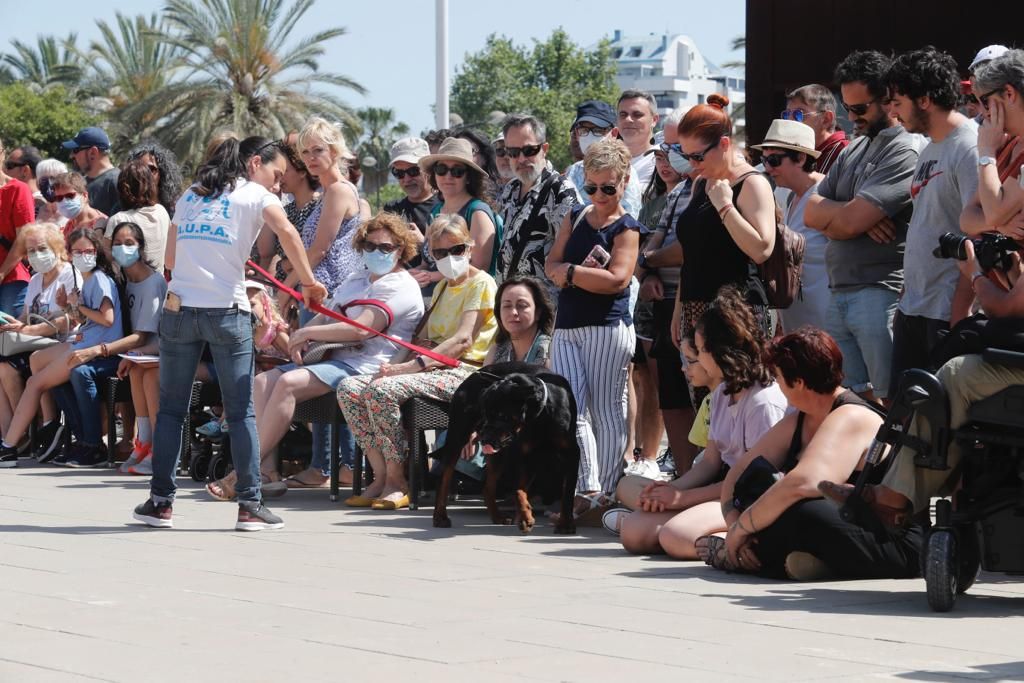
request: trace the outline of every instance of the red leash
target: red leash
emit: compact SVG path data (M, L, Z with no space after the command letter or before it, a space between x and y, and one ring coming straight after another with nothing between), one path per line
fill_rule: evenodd
M415 353L429 358L450 367L456 367L460 366L460 361L437 353L432 350L418 346L373 329L341 314L331 310L319 304L311 304L310 309L336 320L353 326L359 329L384 338ZM303 303L303 298L300 293L288 287L279 281L272 275L250 260L246 263L276 287L290 295L298 301Z

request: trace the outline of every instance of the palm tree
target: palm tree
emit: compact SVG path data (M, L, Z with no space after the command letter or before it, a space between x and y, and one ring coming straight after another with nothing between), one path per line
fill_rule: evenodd
M160 36L166 29L166 22L157 15L129 17L117 12L115 27L100 19L96 22L102 36L102 41L93 41L86 57L92 68L88 89L96 98L101 98L105 116L110 124L107 131L115 151L123 151L141 138L150 137L157 122L155 114L152 110L136 106L157 94L172 84L175 73L182 65L183 51L175 45L162 41Z
M388 183L390 148L399 137L409 134L409 128L404 122L395 122L395 110L388 108L369 107L358 110L357 116L363 127L365 134L358 146L357 154L361 163L369 157L375 161L373 167L363 163L363 173L364 191L368 194L377 191Z
M746 36L737 36L731 40L731 51L741 51L745 52L746 48ZM729 69L745 69L745 60L741 59L727 62L722 64L722 68Z
M15 53L4 54L2 58L5 69L13 79L25 81L34 90L39 91L54 85L63 85L73 91L81 80L84 70L84 64L75 46L77 38L76 33L71 33L62 42L53 36L39 36L35 47L14 38L11 42Z
M329 28L295 41L291 34L295 26L316 0L170 0L164 5L168 29L160 38L182 50L187 77L156 92L136 107L152 111L158 118L154 132L183 159L196 161L208 139L217 129L228 128L242 134L282 137L314 114L345 123L355 117L341 100L315 86L339 86L362 94L366 89L346 76L320 71L318 59L324 54L324 43L347 33L344 28Z

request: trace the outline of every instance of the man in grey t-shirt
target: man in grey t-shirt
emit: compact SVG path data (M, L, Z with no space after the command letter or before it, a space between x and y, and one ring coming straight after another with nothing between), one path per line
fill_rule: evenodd
M937 258L932 254L942 234L949 232L960 236L960 216L964 205L971 200L978 183L977 127L956 110L959 97L959 79L956 62L950 55L928 48L902 54L895 61L889 75L893 96L893 109L908 132L924 134L931 140L921 151L912 182L913 215L909 224L904 261L904 288L893 324L893 350L891 377L895 382L903 371L912 368L933 369L929 354L952 319L967 316L973 296L968 282L962 281L955 260Z
M886 398L889 393L892 346L892 323L903 278L903 254L911 208L910 185L918 155L917 140L888 116L885 107L888 96L887 74L892 61L880 52L852 52L836 69L835 79L840 85L843 104L858 136L842 153L808 201L805 211L805 225L822 231L830 240L826 250L826 265L829 277L830 298L825 330L834 337L844 355L845 384L868 398Z

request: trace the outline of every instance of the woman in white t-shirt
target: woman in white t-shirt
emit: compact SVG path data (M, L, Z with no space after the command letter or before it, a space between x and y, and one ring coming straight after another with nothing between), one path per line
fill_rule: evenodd
M621 520L620 533L624 549L637 554L666 553L678 559L698 559L695 543L698 538L727 530L719 500L725 475L762 436L784 417L788 404L762 357L765 342L753 312L734 287L722 289L707 311L699 318L694 335L698 361L713 382L720 382L711 395L711 422L707 445L702 459L675 482L652 482L640 493L637 510Z
M139 226L145 236L145 252L142 256L144 262L149 262L158 273L163 273L167 236L170 224L170 217L166 209L158 201L159 180L151 168L151 163L140 158L129 161L122 165L117 184L120 201L121 211L109 217L104 234L106 246L110 246L116 227L124 223L132 223Z
M26 291L24 311L21 320L5 319L0 331L18 331L27 335L53 337L67 332L67 319L56 302L57 291L62 285L67 292L81 286L82 280L69 262L63 234L58 225L51 223L36 223L25 226L18 232L15 249L24 249L34 272ZM0 434L6 435L30 373L29 358L31 352L0 358ZM42 405L43 426L37 434L36 443L40 446L33 455L43 463L51 458L60 442L63 429L53 400L48 392L43 394ZM51 324L29 318L30 314L53 320Z
M135 519L155 528L172 527L172 505L176 489L175 479L184 423L190 401L191 387L204 347L210 347L231 435L231 456L239 478L237 530L252 531L283 526L282 520L262 505L252 388L254 375L254 346L250 306L245 287L245 265L260 229L265 225L274 231L299 276L306 306L321 302L328 294L322 284L315 282L299 238L272 189L276 189L285 168L286 159L278 143L261 137L249 137L244 140L226 139L199 170L195 182L178 201L168 239L165 265L173 274L159 324L160 374L159 411L154 435L153 464L150 497L133 511Z
M271 481L278 479L274 450L291 423L296 404L333 392L345 377L373 374L399 350L394 343L348 324L335 321L321 314L290 336L289 344L294 361L257 375L254 385L254 400L261 455L262 476ZM353 248L361 256L365 267L345 279L334 291L329 307L366 326L406 341L410 339L424 309L421 291L416 281L402 265L414 257L418 246L405 221L393 214L382 213L360 226L353 237ZM314 449L311 467L279 484L264 485L265 494L290 488L313 488L325 486L329 479L329 450L327 442ZM220 500L230 500L234 495L234 473L206 486L210 495ZM308 364L302 363L302 354L320 342L349 344L328 352L321 360ZM342 439L341 450L354 451L354 445Z

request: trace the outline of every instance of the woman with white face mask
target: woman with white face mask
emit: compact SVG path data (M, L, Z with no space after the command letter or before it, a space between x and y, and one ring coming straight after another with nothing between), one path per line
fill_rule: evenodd
M275 448L287 432L297 404L332 392L348 377L373 374L398 351L398 345L347 323L335 321L321 314L289 336L289 346L294 362L261 373L255 378L253 392L262 474L270 483L263 485L264 495L283 493L289 488L318 488L328 485L330 470L328 441L317 441L309 468L279 484ZM358 227L352 239L354 249L365 265L340 283L326 306L368 327L408 342L423 313L423 301L419 286L402 265L415 256L417 244L406 222L395 214L381 213ZM223 479L207 485L208 494L220 500L229 500L234 497L237 477L232 473ZM301 355L316 343L335 343L348 345L328 352L323 358L312 363L304 363ZM351 483L351 471L338 473L342 483ZM354 450L345 439L341 439L341 452Z
M361 495L351 497L345 502L348 506L388 510L407 508L410 502L408 486L404 472L408 451L400 407L413 396L421 396L447 402L465 378L483 362L497 328L494 310L496 283L492 277L472 264L474 244L464 219L460 215L442 214L429 227L427 237L432 254L444 279L435 288L431 303L415 336L424 339L438 353L461 361L458 367L450 368L424 356L411 354L404 362L383 364L375 375L364 375L343 380L338 389L338 400L346 419L375 474L374 481Z
M28 283L23 314L20 320L6 319L0 325L0 332L17 331L25 335L53 337L66 331L66 322L56 302L57 291L61 287L69 291L82 284L81 277L70 264L63 236L58 226L46 222L25 225L19 232L15 247L25 252L35 274ZM13 415L22 395L25 383L31 373L29 362L30 352L0 358L0 434L7 434ZM37 434L38 449L32 454L42 463L51 458L60 440L63 429L53 400L45 393L42 402L42 417L44 426ZM52 325L30 318L31 314L54 320Z

